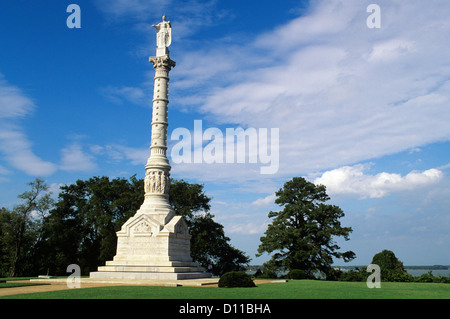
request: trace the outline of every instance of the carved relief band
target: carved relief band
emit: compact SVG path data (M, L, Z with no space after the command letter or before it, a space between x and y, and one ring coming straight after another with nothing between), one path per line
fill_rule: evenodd
M144 185L145 193L168 194L169 189L170 185L170 173L160 170L149 169L151 170L147 170L146 175L144 181Z

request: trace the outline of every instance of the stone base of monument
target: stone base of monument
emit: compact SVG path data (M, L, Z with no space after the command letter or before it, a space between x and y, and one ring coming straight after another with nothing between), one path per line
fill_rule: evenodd
M91 279L125 279L148 280L179 280L190 279L211 278L211 275L190 258L190 237L187 225L182 216L174 216L173 211L166 215L139 213L128 220L117 233L118 239L116 256L111 261L107 261L105 266L98 267L98 271L89 273Z
M179 270L172 268L174 269L160 269L159 271L145 270L144 269L136 271L121 270L107 271L103 270L96 272L91 272L90 277L92 279L125 279L148 280L177 280L194 279L211 278L211 274L204 272L199 272L197 267L192 270L185 270L185 272L180 272Z
M211 274L206 272L204 268L198 266L198 264L194 262L170 261L155 261L156 257L151 260L146 261L142 260L134 260L121 261L115 260L111 261L107 261L105 266L100 266L97 272L90 272L90 278L103 279L128 279L151 280L177 280L190 279L211 278Z

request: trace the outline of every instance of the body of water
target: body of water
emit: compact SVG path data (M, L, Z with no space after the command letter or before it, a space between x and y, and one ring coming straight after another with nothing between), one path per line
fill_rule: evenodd
M438 276L450 277L450 269L428 269L424 267L423 269L409 269L405 267L405 269L408 273L414 277L418 277L429 272L430 270L432 271L432 275L437 277ZM341 270L346 271L350 270L353 267L342 267ZM284 275L288 272L286 271L280 271L277 276ZM256 270L247 270L247 273L252 274L254 274ZM339 268L341 267L336 267Z
M408 266L405 266L405 270L406 270L408 274L412 275L414 277L418 277L422 275L422 274L426 274L430 271L431 271L433 276L440 276L449 277L450 275L450 270L449 268L445 269L434 269L426 268L426 265L422 268L408 268ZM342 267L341 270L346 271L347 271L353 268L354 267ZM357 267L361 269L361 266Z
M417 277L427 273L430 271L429 269L406 269L407 273L415 277ZM436 270L431 270L432 271L432 275L435 276L440 276L449 277L450 275L450 269L438 269Z

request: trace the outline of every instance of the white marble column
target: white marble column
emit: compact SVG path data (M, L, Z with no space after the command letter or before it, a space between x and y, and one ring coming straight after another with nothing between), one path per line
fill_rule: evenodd
M212 275L206 272L193 261L190 255L190 236L188 226L182 216L177 216L169 203L170 172L171 168L166 154L167 148L168 107L169 101L168 90L170 70L175 66L175 62L170 59L168 47L171 42L171 26L164 16L163 21L154 27L158 30L156 56L149 59L155 69L151 139L150 156L145 166L146 172L144 181L145 195L144 201L137 213L126 222L117 233L117 251L112 261L107 261L105 266L100 266L97 272L91 272L90 277L94 279L156 279L160 280L171 279L189 279L208 278Z
M160 216L156 219L165 224L175 215L169 203L170 171L171 168L166 154L167 148L168 107L169 101L168 90L169 92L169 73L171 68L175 66L175 62L171 60L168 54L160 57L150 57L149 60L153 65L155 70L153 104L151 144L150 148L151 152L150 156L145 167L146 171L145 182L145 197L144 202L140 209L137 213L156 214Z

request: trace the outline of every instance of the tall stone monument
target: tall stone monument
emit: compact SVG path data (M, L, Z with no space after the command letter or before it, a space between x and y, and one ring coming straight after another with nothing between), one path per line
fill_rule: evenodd
M171 280L208 278L212 276L194 262L190 256L190 235L185 221L182 216L177 216L169 203L170 171L171 167L166 156L167 146L168 107L169 100L168 95L169 73L176 63L169 58L169 47L172 39L170 22L163 15L163 21L153 26L157 31L157 43L156 56L148 58L155 68L151 144L151 154L145 166L146 172L144 182L145 196L143 204L133 217L128 220L117 234L118 239L116 255L112 261L107 261L105 266L100 266L97 272L90 272L90 278L115 279L154 279Z

